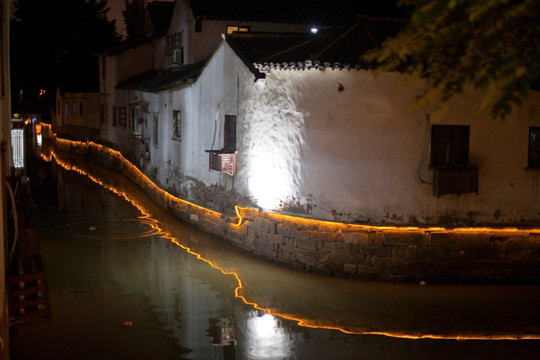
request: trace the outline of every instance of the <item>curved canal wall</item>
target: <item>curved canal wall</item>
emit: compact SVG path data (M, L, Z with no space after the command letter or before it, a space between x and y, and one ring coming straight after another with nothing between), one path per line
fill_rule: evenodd
M79 155L121 172L140 186L152 199L179 219L216 236L242 251L263 259L304 271L327 275L372 280L434 282L520 282L538 283L540 278L540 229L507 229L485 228L464 229L383 227L338 223L308 219L261 211L251 208L236 208L236 216L228 216L175 197L160 188L118 152L91 142L78 142L57 138L50 130L46 130L47 136L54 144L55 149Z

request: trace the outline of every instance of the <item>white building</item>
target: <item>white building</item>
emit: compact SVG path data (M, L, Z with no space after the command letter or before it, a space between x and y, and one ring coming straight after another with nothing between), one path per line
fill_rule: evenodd
M222 212L232 212L234 204L246 204L326 220L375 224L423 225L433 224L479 226L491 224L529 225L539 221L537 136L540 132L540 119L534 116L538 92L503 123L480 111L479 99L472 95L459 103L435 125L430 120L430 111L408 113L404 110L416 92L412 87L396 87L402 75L388 72L375 77L368 64L362 63L360 55L380 41L395 22L381 22L359 17L333 30L310 34L311 24L282 22L245 15L249 9L243 9L244 21L223 9L206 10L193 6L198 1L175 1L168 32L124 51L106 56L101 98L107 115L101 127L102 138L113 143L162 187L175 194ZM239 32L222 36L233 28Z
M56 101L55 128L57 132L64 136L68 136L73 139L82 140L96 140L99 138L100 122L100 97L98 92L62 92L57 88Z

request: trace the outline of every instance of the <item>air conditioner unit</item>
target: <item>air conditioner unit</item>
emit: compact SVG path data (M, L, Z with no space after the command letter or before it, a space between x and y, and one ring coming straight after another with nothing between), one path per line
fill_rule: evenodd
M218 171L221 173L225 173L229 175L234 176L236 168L236 152L226 152L222 150L204 150L209 153L209 168L212 170Z
M441 195L452 194L475 193L478 195L478 168L472 164L467 166L443 167L434 168L433 175L433 196L440 197Z
M172 58L172 62L175 64L183 64L183 50L181 47L180 49L176 49L173 51Z

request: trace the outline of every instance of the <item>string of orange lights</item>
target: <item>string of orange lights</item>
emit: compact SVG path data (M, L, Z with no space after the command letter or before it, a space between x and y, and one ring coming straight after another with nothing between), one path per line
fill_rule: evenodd
M144 206L137 199L107 183L75 165L62 160L58 154L51 149L50 155L42 154L42 159L49 162L53 160L66 170L76 172L86 177L108 190L123 198L137 208L141 213L140 219L144 219L147 223L151 223L157 234L173 243L191 255L227 276L232 276L237 284L234 290L234 296L247 305L277 317L296 322L301 327L334 330L349 334L364 335L373 335L407 339L468 340L540 340L540 334L517 333L501 334L467 333L450 335L442 334L426 334L418 332L403 333L399 332L372 331L361 327L357 329L353 326L347 326L323 325L319 324L320 320L300 317L260 306L257 302L249 300L243 294L244 285L238 272L226 270L214 261L206 258L188 246L181 243L179 239L162 229L158 221L154 219ZM241 211L249 209L236 206L236 213L239 219L237 223L230 226L239 227L243 221L243 215ZM480 229L453 229L457 231L512 231L516 229L493 229L484 228ZM280 216L297 221L317 222L317 220L297 218L285 215L271 214L271 216ZM62 139L56 139L74 146L88 146L87 143L78 142ZM402 229L394 227L383 227L367 226L368 229ZM128 166L134 166L125 159L117 152L120 159ZM152 184L157 188L155 184L145 177L147 182ZM194 204L188 203L196 207L208 210ZM209 210L215 215L219 216L221 214ZM337 225L343 224L328 222L322 222ZM415 230L418 228L406 228L405 230ZM110 149L102 148L106 151L115 151ZM95 144L91 146L102 146ZM185 200L174 198L181 201ZM363 227L363 225L354 225Z

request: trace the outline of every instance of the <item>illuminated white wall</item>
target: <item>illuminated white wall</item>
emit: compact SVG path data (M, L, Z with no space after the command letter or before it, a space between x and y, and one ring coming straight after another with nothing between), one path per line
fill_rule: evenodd
M429 125L425 111L410 113L404 110L414 93L412 86L398 87L400 76L396 74L380 74L376 79L371 71L309 70L304 71L273 71L267 77L267 85L264 91L277 94L290 79L295 85L295 112L304 116L304 135L298 166L300 193L297 198L312 216L323 219L377 223L431 223L450 217L465 223L525 222L537 219L540 212L538 176L540 172L526 170L529 126L540 126L537 108L540 98L536 92L531 95L530 101L504 121L492 119L486 112L480 112L480 100L473 95L456 103L438 124L470 125L470 162L479 167L479 194L446 195L439 198L433 196L433 185L421 182L432 182L432 172L429 168ZM286 90L280 97L269 96L275 103L292 98ZM275 143L278 154L281 150L279 140Z
M530 126L540 126L536 105L540 97L538 93L533 93L530 100L503 122L479 111L480 102L474 95L455 104L445 117L439 120L439 124L470 125L470 162L479 167L479 194L446 195L439 198L433 196L432 172L429 168L429 136L431 123L427 120L428 111L409 113L404 110L415 92L411 86L397 87L401 75L387 73L374 77L372 71L320 70L289 71L275 70L267 75L265 86L256 85L254 76L224 40L195 82L158 93L127 92L121 101L125 104L134 101L135 96L150 103L150 112L159 114L159 146L151 147L151 158L146 167L157 171L156 180L165 187L174 188L179 176L185 176L209 186L216 184L254 198L261 208L283 210L321 219L350 222L400 224L435 223L443 219L453 219L466 224L512 223L535 221L540 213L538 172L525 170L527 163L528 130ZM223 146L225 115L237 115L237 171L235 177L209 170L207 150L220 150ZM182 141L172 140L172 110L182 111Z
M242 103L242 110L244 117L240 141L243 147L242 160L239 176L246 188L257 201L258 205L266 209L277 209L284 202L299 198L304 175L302 154L308 149L305 143L305 118L308 114L305 110L299 109L298 104L299 100L306 91L303 80L297 72L289 72L286 76L270 78L266 86L253 86Z

